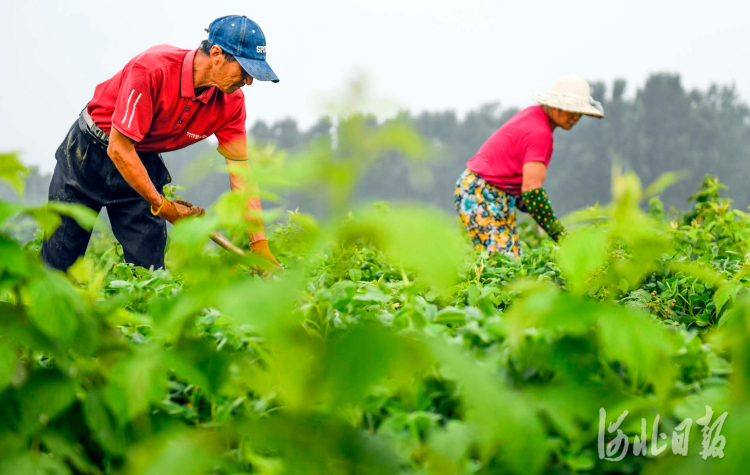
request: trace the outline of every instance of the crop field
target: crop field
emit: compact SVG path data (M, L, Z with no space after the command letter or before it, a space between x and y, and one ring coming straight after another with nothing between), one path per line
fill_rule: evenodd
M124 263L119 246L105 233L95 235L86 255L65 275L46 268L38 258L42 233L23 243L18 234L29 227L53 230L63 213L93 227L96 219L83 209L56 204L34 207L0 201L0 474L395 474L746 473L750 457L745 446L750 417L750 302L746 262L750 246L750 216L721 197L722 184L707 176L684 214L665 210L657 196L674 178L669 175L646 187L632 174L613 171L613 200L566 217L570 233L556 245L526 221L520 226L525 254L519 259L473 251L455 216L420 205L387 203L350 207L352 186L372 162L392 149L418 160L430 152L414 132L397 124L371 131L360 116L342 121L335 146L325 137L294 158L268 150L255 151L260 188L315 187L329 200L331 215L321 221L297 212L276 216L281 223L269 232L270 246L286 267L283 274L263 277L250 271L259 262L224 252L209 242L210 232L220 230L247 248L240 193L227 193L201 217L171 227L165 270L136 269ZM0 179L22 190L24 169L12 155L2 155Z

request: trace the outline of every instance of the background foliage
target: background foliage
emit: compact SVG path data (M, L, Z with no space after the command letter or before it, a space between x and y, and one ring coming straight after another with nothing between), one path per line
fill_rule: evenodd
M687 172L687 179L664 191L662 197L666 205L685 211L688 199L706 174L715 175L729 187L728 196L744 206L750 203L750 195L743 178L750 173L750 110L731 85L713 85L704 90L685 90L676 74L654 74L635 90L622 79L609 84L592 82L592 95L605 105L605 120L584 119L571 131L555 131L555 151L546 185L553 203L563 214L596 203L607 203L610 199L610 169L617 160L648 184L667 172ZM428 161L415 163L398 151L387 151L355 185L354 199L358 201L406 199L428 203L449 212L453 210L452 191L459 175L484 141L518 110L514 107L493 103L484 105L461 116L453 111L402 112L394 119L379 123L375 117L367 117L368 124L386 128L394 121L410 124L430 145ZM214 153L215 145L204 142L164 156L176 183L187 185L186 198L203 206L211 205L228 187L222 159ZM318 122L304 129L292 118L270 124L259 120L248 131L257 145L291 153L301 150L321 136L337 134L337 120L322 116ZM329 209L312 193L297 192L282 193L281 209L296 209L322 217ZM49 178L33 170L27 181L27 203L41 203L46 200ZM0 197L16 200L16 195L0 186Z
M417 135L406 120L374 125L369 117L354 114L339 117L336 136L322 134L305 147L281 153L265 146L254 151L254 175L269 196L310 193L323 197L329 216L324 220L290 211L272 235L271 246L286 266L285 274L266 280L246 272L256 261L223 253L208 242L211 231L222 230L246 247L243 200L227 192L201 218L171 227L166 270L135 269L123 262L120 248L105 233L97 235L88 252L66 275L49 270L38 259L41 236L21 245L17 228L30 220L49 232L64 212L93 227L97 219L79 208L0 202L0 473L201 473L221 474L336 473L733 473L746 467L743 438L750 416L747 351L750 308L745 267L750 243L748 215L719 194L723 187L715 177L706 176L686 213L669 213L656 195L674 179L668 175L644 189L635 174L613 171L611 205L588 208L568 218L571 234L557 246L523 223L524 255L519 260L473 252L454 216L421 204L397 202L353 205L358 177L374 174L379 160L401 154L417 169L435 145ZM600 461L597 450L600 407L612 423L626 408L630 414L621 427L632 443L641 432L640 419L660 414L665 434L686 417L703 418L706 404L729 415L720 433L727 439L724 459L701 460L701 428L692 425L689 455L628 456L617 462ZM4 155L0 178L20 189L25 170L12 155Z

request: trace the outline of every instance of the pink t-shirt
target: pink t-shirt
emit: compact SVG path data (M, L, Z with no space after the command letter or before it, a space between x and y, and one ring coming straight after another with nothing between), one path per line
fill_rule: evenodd
M541 106L532 106L518 112L502 126L484 143L475 156L467 162L467 168L483 178L488 182L513 195L520 195L523 173L523 165L528 162L539 161L548 166L553 150L553 137L552 130L548 117Z

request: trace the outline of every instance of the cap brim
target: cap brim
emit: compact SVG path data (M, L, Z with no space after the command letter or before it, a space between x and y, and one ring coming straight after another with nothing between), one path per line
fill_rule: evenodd
M243 69L255 79L262 81L270 81L276 83L280 80L265 60L260 60L252 59L236 56L237 61L238 61Z

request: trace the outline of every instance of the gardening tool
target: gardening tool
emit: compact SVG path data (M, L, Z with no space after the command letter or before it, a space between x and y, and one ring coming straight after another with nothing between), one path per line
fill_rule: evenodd
M214 231L210 236L213 241L226 250L240 256L244 256L246 255L244 251L235 245L227 238L219 233ZM179 199L174 202L190 208L193 207L192 203L184 200Z
M246 256L247 254L240 248L235 245L227 238L218 232L214 231L210 236L213 241L226 250L239 256ZM272 275L272 274L264 270L259 269L256 267L250 268L250 273L260 275L265 279Z
M244 251L235 245L227 238L218 232L214 231L210 236L213 241L226 250L240 256L245 256L246 254Z
M235 245L227 238L218 232L214 231L210 236L213 241L226 250L239 256L246 256L247 254L240 248ZM260 275L265 279L267 279L274 274L267 271L254 267L250 269L250 273Z

